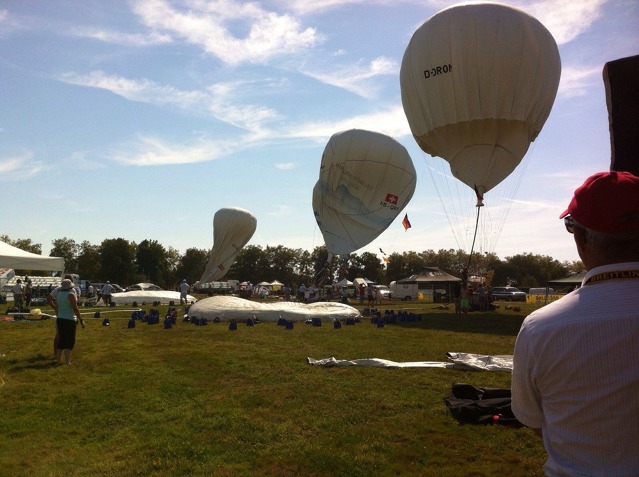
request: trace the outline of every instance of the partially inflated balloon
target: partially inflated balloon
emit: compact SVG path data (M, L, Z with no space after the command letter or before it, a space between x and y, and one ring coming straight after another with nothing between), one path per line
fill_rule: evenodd
M330 255L340 255L347 254L367 245L385 230L409 202L415 190L416 174L413 163L406 149L391 137L371 131L355 129L334 134L326 145L322 158L319 178L313 190L313 210Z
M219 280L225 275L232 264L240 250L246 245L253 235L256 229L257 221L255 217L248 211L244 209L228 207L220 209L215 213L213 223L213 231L214 243L206 269L199 281L203 283Z
M402 102L412 132L418 144L427 153L449 161L453 175L469 186L483 193L497 185L513 171L523 158L530 144L538 135L550 112L557 92L561 70L558 48L551 34L538 20L518 9L495 3L471 3L457 5L441 11L426 21L414 34L404 54L400 74Z

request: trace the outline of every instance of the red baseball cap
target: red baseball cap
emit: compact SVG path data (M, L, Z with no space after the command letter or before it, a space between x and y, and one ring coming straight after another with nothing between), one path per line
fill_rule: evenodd
M560 219L570 214L577 223L589 229L607 233L629 232L639 230L639 177L627 172L615 171L597 173L589 177L580 187L575 190L574 195L567 209L561 214Z

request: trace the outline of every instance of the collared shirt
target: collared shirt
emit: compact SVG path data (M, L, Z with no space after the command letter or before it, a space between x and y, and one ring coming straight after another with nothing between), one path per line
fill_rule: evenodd
M515 345L512 382L512 411L522 423L533 428L541 428L545 448L548 454L545 471L548 476L583 475L639 476L639 279L632 278L628 272L639 269L639 262L613 264L595 268L586 274L581 288L534 312L524 320Z

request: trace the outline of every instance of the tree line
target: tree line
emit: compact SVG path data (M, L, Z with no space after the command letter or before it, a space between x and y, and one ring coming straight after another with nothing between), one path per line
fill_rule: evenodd
M335 257L327 264L328 254L325 246L316 247L311 251L278 246L248 245L241 250L223 280L233 279L255 283L277 280L290 286L330 284L334 280L362 277L384 284L416 274L424 267L435 267L460 278L462 269L470 264L469 275L480 275L491 270L493 285L512 285L525 288L544 286L548 280L561 278L585 269L580 261L560 262L550 256L524 253L501 259L493 254L474 253L472 257L462 250L449 250L393 253L381 259L372 252L354 253L344 257ZM175 289L182 278L192 285L199 280L208 262L210 250L190 248L183 254L171 247L167 248L155 240L144 240L138 244L122 238L105 239L98 245L85 241L78 243L67 237L53 240L50 255L65 258L65 272L78 274L81 278L97 282L110 281L124 286L141 282L152 282L166 289ZM42 254L42 246L27 239L11 239L5 235L0 235L0 240L26 251ZM34 275L38 271L16 270L18 275Z

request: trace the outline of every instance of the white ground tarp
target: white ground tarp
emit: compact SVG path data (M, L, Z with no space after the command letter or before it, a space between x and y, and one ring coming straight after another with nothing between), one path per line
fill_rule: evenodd
M12 246L4 242L0 241L0 267L22 270L45 271L64 271L64 258L58 257L48 257L28 252Z
M254 318L266 322L277 322L280 318L290 321L304 321L308 319L319 318L323 321L332 321L336 319L359 318L361 315L359 311L353 307L344 304L331 302L319 302L308 304L295 302L277 301L263 303L230 296L214 296L199 301L189 308L188 316L201 319L213 320L217 317L222 321L243 321Z
M116 293L112 294L112 301L117 305L131 305L134 301L138 304L150 304L154 302L160 302L160 304L167 305L171 302L175 305L180 305L180 293L176 291L169 291L165 290L159 291L149 291L135 290L135 291ZM191 295L187 295L187 299L188 303L196 302L198 300Z
M308 363L314 365L327 367L348 366L387 367L400 368L443 368L461 370L470 370L499 371L512 372L512 355L498 355L494 356L455 352L448 352L446 355L452 362L434 362L430 361L410 362L398 362L377 358L370 358L350 360L338 360L333 357L319 360L311 358L307 358Z

